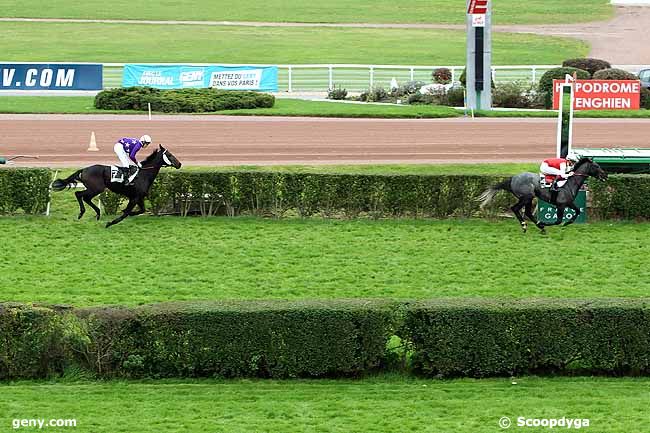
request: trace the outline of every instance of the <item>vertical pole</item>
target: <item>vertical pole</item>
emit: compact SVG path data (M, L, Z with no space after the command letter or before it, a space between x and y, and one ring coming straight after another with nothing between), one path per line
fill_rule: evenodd
M292 67L293 66L289 65L288 70L288 92L291 93L292 91Z
M480 109L487 110L491 110L492 106L492 57L491 53L492 39L491 35L492 31L491 24L492 6L493 1L491 0L487 4L487 12L485 18L485 24L483 38L483 66L484 70L483 75L484 87L481 96L481 100Z
M466 71L465 78L466 76L467 107L471 109L476 108L475 76L475 69L474 58L476 49L475 42L475 27L472 26L472 16L466 13ZM466 10L469 8L470 0L466 0Z
M328 69L329 75L329 89L333 89L333 69L331 65L330 65Z
M373 66L370 66L370 88L371 90L374 86L374 70Z
M413 81L414 81L414 69L412 66L410 69L410 80Z

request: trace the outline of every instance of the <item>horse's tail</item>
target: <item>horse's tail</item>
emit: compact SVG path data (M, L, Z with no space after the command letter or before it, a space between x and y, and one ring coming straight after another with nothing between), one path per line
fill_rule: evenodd
M56 179L52 184L53 190L57 191L61 191L66 188L71 188L73 183L76 183L77 181L81 181L81 176L82 170L78 170L66 179Z
M483 209L491 202L496 194L501 190L512 192L511 187L511 178L508 178L503 181L493 186L482 193L476 200L481 202L480 208Z

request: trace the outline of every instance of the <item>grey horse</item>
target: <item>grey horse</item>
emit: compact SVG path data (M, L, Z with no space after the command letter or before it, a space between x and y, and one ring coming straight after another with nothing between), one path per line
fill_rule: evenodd
M602 181L606 180L608 175L597 163L588 158L582 158L574 165L573 174L556 193L552 193L549 188L542 188L540 184L540 175L528 172L516 175L497 184L482 193L478 198L482 209L491 202L498 191L503 190L508 191L518 198L518 202L510 208L517 218L524 232L527 230L527 224L520 212L523 207L526 215L544 234L546 225L558 225L562 223L565 209L570 208L575 212L574 216L564 224L565 226L574 222L581 212L574 202L579 191L586 179L590 176ZM557 210L557 220L551 224L547 224L538 221L533 213L533 200L536 197L556 206Z

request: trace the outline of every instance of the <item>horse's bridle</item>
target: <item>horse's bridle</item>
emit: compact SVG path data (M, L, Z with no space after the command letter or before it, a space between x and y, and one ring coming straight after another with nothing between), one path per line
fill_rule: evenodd
M165 149L162 154L163 156L163 161L166 165L163 166L172 166L171 161L166 157L167 149ZM146 170L155 168L152 166L150 167L140 167L141 170Z

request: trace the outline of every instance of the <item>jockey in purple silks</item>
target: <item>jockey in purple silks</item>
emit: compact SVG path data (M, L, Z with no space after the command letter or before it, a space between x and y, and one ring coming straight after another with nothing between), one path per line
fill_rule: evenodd
M142 166L137 160L136 155L139 150L148 146L151 142L151 137L148 135L144 135L139 139L125 137L120 139L114 146L114 150L120 161L122 170L124 174L124 184L129 186L137 174L137 168Z

